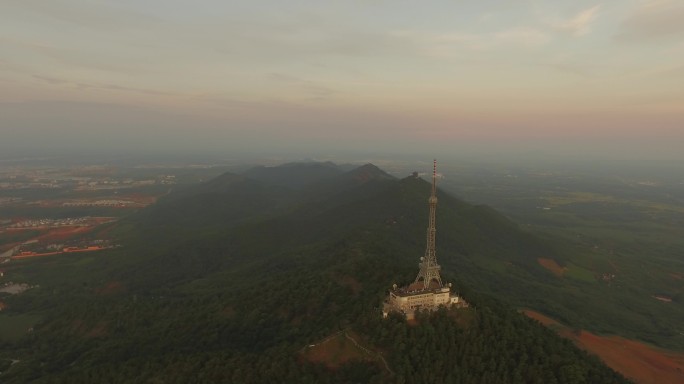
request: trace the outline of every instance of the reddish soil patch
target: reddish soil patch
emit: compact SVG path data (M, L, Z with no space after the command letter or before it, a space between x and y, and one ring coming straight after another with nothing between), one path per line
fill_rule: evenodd
M537 260L540 265L548 270L558 277L562 277L564 274L566 270L566 268L560 266L556 261L552 259L542 258L538 258Z
M598 355L612 368L638 383L684 383L684 355L658 349L643 343L614 336L609 337L601 336L582 331L574 341L580 347Z
M552 326L557 329L560 335L571 340L579 347L598 356L610 367L637 383L644 384L673 384L684 383L684 353L677 353L657 348L644 343L615 336L601 336L585 331L575 332L555 320L537 312L523 309L523 313L547 326Z
M419 324L417 320L418 319L412 318L407 320L407 324L410 326L417 326Z
M36 238L37 240L48 243L58 241L63 241L75 236L87 233L94 228L90 226L74 226L72 227L66 227L50 229L48 232Z
M159 196L153 195L131 194L127 194L129 195L124 195L120 197L118 197L118 199L134 201L135 203L146 206L152 204L156 202Z
M113 222L117 220L117 218L113 217L92 217L91 219L93 220L99 225L106 223Z
M227 306L221 311L221 315L226 317L227 318L232 318L235 316L236 312L236 310L231 306Z
M556 325L554 324L559 324L557 321L538 312L537 312L530 310L523 310L522 312L527 316L538 321L545 326Z
M89 338L94 338L106 336L108 333L107 327L107 323L103 322L99 322L98 324L87 332L85 336Z
M101 288L97 289L95 293L102 295L108 295L120 293L126 291L125 287L121 282L115 281L111 281Z
M466 329L471 327L475 318L475 313L468 309L459 309L455 310L450 310L447 315L454 320L457 325L461 328Z
M672 273L668 274L674 279L679 280L683 280L684 278L684 276L682 274L676 273Z
M58 252L40 253L30 252L25 254L13 256L12 255L12 259L24 259L36 257L49 256L57 255L62 253L64 252Z
M76 253L91 252L103 250L108 248L96 247L87 247L89 248L77 249L69 249L61 251L52 252L44 253L28 252L18 255L10 257L13 259L23 259L37 257L50 256L63 254L70 253Z
M304 358L311 362L316 362L324 364L330 369L334 369L351 360L369 360L365 353L356 346L353 341L345 337L344 333L340 332L324 340L317 344L313 344L305 348L303 352Z
M71 332L76 335L85 337L90 338L100 337L104 336L108 334L108 327L106 322L99 322L91 328L85 323L81 320L74 320L71 325Z

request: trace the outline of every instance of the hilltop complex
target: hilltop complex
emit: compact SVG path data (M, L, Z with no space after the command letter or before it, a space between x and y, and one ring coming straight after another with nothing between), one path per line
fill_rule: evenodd
M458 295L451 292L451 283L443 284L440 275L441 267L437 264L435 247L436 229L436 207L437 203L436 190L436 159L433 164L432 184L431 195L428 200L429 204L429 222L427 230L427 244L425 254L420 260L418 274L414 282L406 287L399 287L394 284L383 306L383 316L385 317L392 311L400 312L406 315L407 319L413 319L417 310L434 310L443 305L447 306L454 305L464 307L469 305Z

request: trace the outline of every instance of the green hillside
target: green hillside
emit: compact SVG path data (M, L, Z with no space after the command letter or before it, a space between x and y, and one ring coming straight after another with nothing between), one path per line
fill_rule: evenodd
M10 263L6 270L39 287L4 299L9 306L3 316L36 316L32 329L18 338L0 338L0 362L3 383L38 382L90 383L94 382L243 383L282 382L305 383L405 382L618 383L626 380L568 342L516 312L514 307L487 294L526 279L542 285L537 276L546 276L535 258L557 255L554 247L532 236L487 207L472 206L440 193L438 211L438 254L446 280L454 282L474 308L423 314L414 326L396 315L382 321L379 306L390 284L410 282L416 275L418 259L424 249L429 184L419 178L394 179L370 164L360 168L292 188L283 184L284 176L272 177L270 184L230 173L195 188L176 192L154 206L120 222L111 232L118 234L124 246L95 255L66 255ZM352 330L372 356L385 356L387 367L375 358L351 360L335 368L307 359L306 348L342 330Z

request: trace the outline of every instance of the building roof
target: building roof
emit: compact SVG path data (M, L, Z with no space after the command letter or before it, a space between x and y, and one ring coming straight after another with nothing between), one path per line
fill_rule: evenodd
M432 280L429 285L430 286L426 289L423 288L423 282L421 281L413 283L406 287L399 287L393 291L396 295L403 296L410 296L429 293L434 293L438 289L443 288L436 280Z

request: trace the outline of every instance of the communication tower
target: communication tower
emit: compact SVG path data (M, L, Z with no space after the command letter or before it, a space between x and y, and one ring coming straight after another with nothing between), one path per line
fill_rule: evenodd
M413 319L417 310L434 310L441 306L453 305L464 307L469 305L458 295L451 292L451 284L443 284L440 274L441 268L436 259L436 214L437 198L436 193L437 163L434 159L432 177L431 194L428 199L429 211L429 216L427 232L427 241L425 255L420 259L418 275L413 283L405 287L399 287L394 283L383 306L383 313L385 317L392 311L404 313L408 319Z

